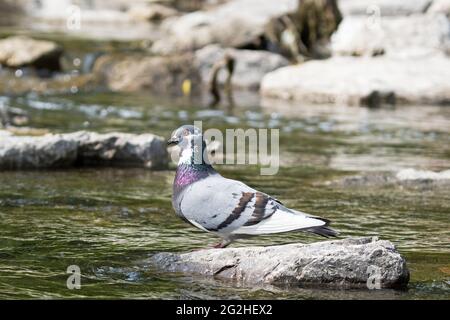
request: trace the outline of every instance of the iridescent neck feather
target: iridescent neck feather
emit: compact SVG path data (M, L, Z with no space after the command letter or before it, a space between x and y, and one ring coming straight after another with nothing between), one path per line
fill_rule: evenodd
M206 145L204 141L200 144L196 145L192 139L190 145L182 149L179 160L175 178L174 183L174 191L177 192L184 188L186 186L192 183L205 178L210 175L216 173L213 167L208 163L206 152L202 152L206 149Z

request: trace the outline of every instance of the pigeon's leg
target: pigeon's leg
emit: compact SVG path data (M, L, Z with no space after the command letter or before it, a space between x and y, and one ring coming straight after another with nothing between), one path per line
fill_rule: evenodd
M229 238L225 238L220 242L210 247L202 248L198 248L191 250L192 252L199 251L207 249L216 248L224 248L228 246L233 240Z
M213 246L215 248L224 248L228 246L232 241L232 240L228 238L224 238L221 242Z

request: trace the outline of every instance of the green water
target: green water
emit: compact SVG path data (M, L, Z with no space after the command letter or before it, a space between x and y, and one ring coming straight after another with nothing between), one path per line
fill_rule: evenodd
M203 277L165 273L142 263L149 255L162 251L186 251L210 245L219 240L186 224L176 217L171 207L171 185L174 174L174 164L169 170L153 172L144 169L84 168L67 170L0 172L0 298L223 298L356 299L450 299L450 193L447 187L423 188L392 186L376 186L352 187L325 183L350 175L372 172L394 171L405 168L441 170L450 168L450 108L412 106L386 110L372 110L361 108L291 105L242 97L234 109L220 107L214 110L208 109L200 102L183 98L163 99L141 94L80 93L72 95L24 96L2 99L10 105L26 109L30 116L29 127L46 128L53 132L67 132L84 129L96 131L151 132L167 137L176 126L202 119L204 128L215 127L220 128L251 127L280 128L281 169L276 176L261 176L257 166L217 166L218 170L225 176L238 179L280 199L288 206L331 219L334 227L344 236L378 236L392 241L406 258L411 272L411 280L407 290L364 290L286 289L274 287L239 287L227 282ZM295 233L237 241L233 246L266 245L279 243L323 241L313 236ZM69 290L66 286L66 267L74 264L82 268L81 290Z

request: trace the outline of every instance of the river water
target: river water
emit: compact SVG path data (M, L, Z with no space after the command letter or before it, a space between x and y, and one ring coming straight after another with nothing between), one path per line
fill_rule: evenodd
M80 168L65 170L0 172L0 298L205 298L372 299L450 299L450 189L440 186L371 185L353 186L334 182L350 175L376 174L410 168L440 171L450 168L450 107L410 106L382 109L372 109L342 106L310 106L236 97L237 105L233 108L209 109L201 102L184 98L158 98L143 94L78 93L71 95L27 95L2 99L9 105L25 109L30 117L29 127L48 129L53 132L69 132L78 130L138 132L150 132L168 137L171 131L182 124L202 119L204 128L280 128L280 169L276 176L260 176L258 166L217 166L218 170L225 176L238 179L283 201L287 206L331 219L334 227L344 236L375 236L392 241L406 258L411 274L408 290L338 290L305 288L249 287L215 279L179 274L169 274L142 263L150 254L163 251L186 251L210 245L219 240L188 225L176 217L171 207L171 186L175 167L172 163L169 170L152 172L144 169L106 168ZM300 233L289 233L237 241L234 246L265 245L292 242L312 242L324 239ZM79 265L82 274L80 291L66 288L66 268L70 265Z

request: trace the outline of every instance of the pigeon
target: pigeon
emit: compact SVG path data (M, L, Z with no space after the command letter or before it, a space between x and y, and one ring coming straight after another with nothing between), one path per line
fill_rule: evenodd
M329 227L329 220L285 207L279 200L255 189L239 181L226 178L219 174L212 166L207 159L206 146L201 130L193 125L183 125L172 133L171 138L167 141L167 145L178 145L180 149L180 155L173 186L172 204L177 215L190 224L204 231L212 233L221 237L222 241L213 247L218 248L223 248L229 245L234 240L251 236L272 234L298 230L309 232L326 237L335 237L339 233Z

